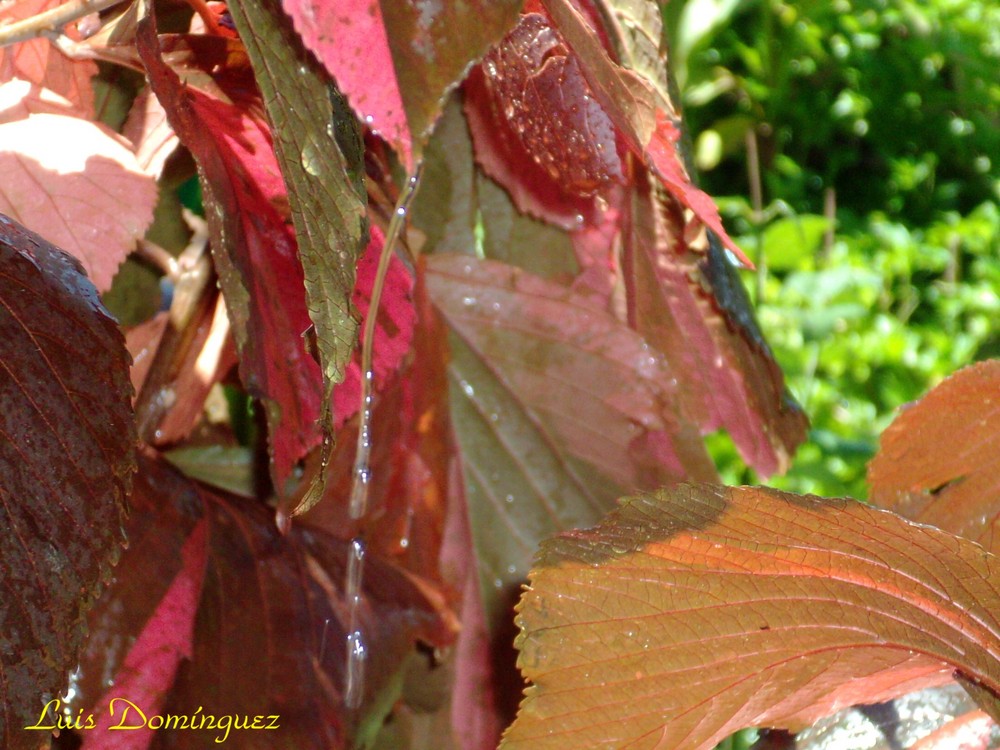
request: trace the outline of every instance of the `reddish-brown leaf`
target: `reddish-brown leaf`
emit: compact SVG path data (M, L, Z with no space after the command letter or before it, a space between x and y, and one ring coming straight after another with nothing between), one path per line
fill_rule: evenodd
M459 0L436 4L407 0L386 3L378 0L353 0L333 3L320 0L284 0L283 4L303 40L327 68L359 117L392 145L409 171L420 158L423 144L441 112L447 93L461 81L471 64L476 61L515 23L521 0Z
M647 177L645 184L637 183L627 209L623 238L624 274L628 296L629 322L655 348L664 354L674 367L685 413L705 432L726 428L745 461L765 476L786 470L795 448L806 438L807 418L785 389L783 375L755 321L752 308L739 279L718 245L703 232L698 238L687 239L682 206Z
M870 464L868 475L873 502L921 523L927 523L977 541L995 552L1000 541L1000 370L1000 361L990 360L964 369L947 378L916 404L906 407L880 438L880 450Z
M148 68L151 84L175 131L199 163L206 183L205 197L213 254L240 353L241 375L250 392L265 402L275 483L280 491L296 462L321 441L316 421L320 414L322 386L319 366L307 352L303 335L312 323L306 308L302 266L297 255L294 234L279 209L287 197L271 143L269 127L261 120L257 98L238 98L253 85L244 75L235 81L220 79L240 105L214 98L182 84L178 76L161 58L159 44L151 18L140 23L139 49ZM215 40L222 53L231 43L221 38Z
M279 535L267 506L208 493L155 458L142 459L127 529L132 543L117 568L114 582L97 604L91 618L91 634L70 709L93 712L121 693L121 680L135 679L136 695L166 714L277 715L280 728L271 732L232 730L227 741L243 748L341 748L350 746L355 721L379 721L398 693L400 670L418 640L438 648L447 645L454 635L434 590L370 553L366 559L360 623L367 645L365 703L355 717L344 710L341 693L347 644L347 604L343 596L349 545L300 524L287 536ZM156 735L170 747L207 747L220 731L160 731ZM114 738L94 729L95 743ZM114 675L115 688L108 690L107 675ZM185 595L171 600L177 586Z
M26 225L45 233L46 238L81 260L97 289L107 291L118 268L152 221L157 190L154 181L142 171L128 142L105 126L79 117L76 109L66 99L20 80L0 85L0 171L5 176L0 191L0 210Z
M0 214L0 549L0 744L7 748L37 747L44 734L20 729L37 722L42 706L65 687L66 674L78 661L85 615L121 550L123 513L134 467L135 434L131 410L127 352L117 325L101 306L94 288L76 261L9 219Z
M499 262L436 254L428 257L428 287L431 298L452 329L450 364L452 420L459 440L488 625L495 629L507 620L509 599L523 578L539 540L556 531L594 523L619 495L636 487L650 488L687 478L711 481L716 475L697 431L678 414L674 400L676 385L668 363L616 318L565 287Z
M530 577L531 587L519 604L520 666L531 682L517 720L507 732L502 748L707 748L736 729L750 725L799 728L844 706L885 700L926 685L942 684L955 670L993 692L1000 688L1000 561L974 543L853 501L800 497L765 489L685 485L653 495L632 497L593 530L566 533L545 543Z
M676 198L689 209L746 265L753 266L726 233L715 205L712 199L694 185L678 152L679 121L673 104L663 92L663 83L646 79L646 71L638 72L622 65L612 59L597 32L571 0L542 0L554 25L578 57L581 69L597 102L617 128L619 135Z

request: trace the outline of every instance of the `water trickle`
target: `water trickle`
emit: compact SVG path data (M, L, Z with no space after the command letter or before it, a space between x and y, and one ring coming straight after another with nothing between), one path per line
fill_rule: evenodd
M360 519L366 513L368 496L371 480L370 457L372 442L371 430L373 395L373 372L370 368L365 370L362 391L362 404L357 448L353 470L354 481L352 487L349 508L350 517L355 520Z
M374 402L373 343L380 300L390 260L394 254L396 242L403 230L408 206L414 197L419 183L421 168L419 163L401 195L389 225L379 260L362 338L362 376L360 419L349 508L350 518L355 521L363 519L367 513L369 492L372 476L370 461L372 445L372 414ZM363 701L365 666L368 655L365 637L361 624L362 589L365 549L361 536L352 539L348 555L345 589L348 611L344 701L348 709L357 709ZM370 115L363 118L370 126L374 119Z
M345 586L345 596L348 608L347 629L347 646L344 697L345 705L353 710L360 707L364 692L365 663L367 658L367 649L360 622L362 599L361 589L363 578L365 551L364 542L359 538L354 538L350 544Z

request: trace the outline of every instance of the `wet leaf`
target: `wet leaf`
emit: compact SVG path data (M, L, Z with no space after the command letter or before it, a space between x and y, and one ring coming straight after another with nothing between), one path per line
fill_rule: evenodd
M671 194L695 214L702 223L718 235L723 244L748 266L753 266L726 233L716 206L710 197L695 186L679 151L680 119L661 76L665 66L651 61L647 45L640 50L636 40L659 38L659 20L657 14L647 13L640 18L654 25L640 33L633 32L622 45L630 54L624 65L611 59L599 36L570 0L543 0L543 5L560 33L579 58L581 69L596 99L629 147L659 179ZM627 62L641 61L640 70L629 69Z
M183 85L176 72L161 59L159 43L150 15L139 24L139 50L148 69L152 89L167 112L171 125L198 162L203 180L212 251L240 355L241 376L250 393L264 401L276 487L282 489L296 462L320 442L319 419L323 389L321 370L307 350L303 335L312 324L306 306L302 268L292 231L278 208L287 202L284 185L270 142L270 131L259 115L259 99L240 97L253 87L245 73L232 81L220 76L214 86L226 86L234 103L206 95L194 87ZM229 41L215 37L218 54L228 55Z
M710 747L734 730L750 725L800 728L844 706L886 700L921 687L943 684L955 669L993 692L1000 686L999 562L976 544L853 501L801 497L765 489L686 485L628 499L595 529L563 534L543 544L519 610L519 662L530 686L517 719L506 734L502 748Z
M0 698L0 744L8 748L36 747L44 735L20 730L36 722L45 703L65 689L65 676L79 658L85 616L123 545L122 522L134 464L135 434L131 410L127 352L116 323L105 311L78 263L38 236L0 214L0 530Z
M280 728L273 731L232 731L228 740L246 748L340 748L350 746L351 720L344 711L341 697L347 633L347 605L343 597L349 544L298 524L288 536L281 536L266 505L209 493L154 458L144 457L137 476L128 528L131 545L117 568L115 581L93 609L90 626L92 634L82 664L72 709L92 710L119 694L120 681L133 678L146 689L141 698L171 714L277 715ZM366 635L367 654L365 699L359 719L378 721L399 691L399 669L418 641L444 648L454 635L432 590L375 555L366 556L360 627ZM156 734L173 747L205 747L218 732L160 730ZM165 611L177 586L195 594L178 603L168 615ZM155 639L142 640L158 621L163 628ZM113 675L117 687L107 690L105 676ZM95 740L109 739L94 729ZM171 653L176 672L168 668Z
M881 436L879 451L868 468L872 502L919 522L933 525L976 541L996 552L1000 539L1000 361L990 360L961 370L945 380L914 405L906 407Z
M388 3L371 0L329 3L312 0L284 0L284 6L304 42L328 70L360 119L389 142L409 172L420 159L423 145L441 112L446 96L464 77L468 70L515 23L521 4L520 0L459 0L438 5L406 0Z
M805 439L807 422L804 414L787 392L781 371L761 333L742 285L719 246L703 233L700 240L684 242L685 226L681 205L649 181L645 186L637 184L629 206L624 236L625 272L630 321L652 346L664 354L674 367L685 412L705 433L726 428L745 461L765 476L786 470L796 447Z
M362 144L357 126L350 116L340 94L329 85L315 59L300 44L278 2L269 0L234 3L230 12L244 40L274 133L274 150L288 189L288 194L304 276L309 313L315 326L317 346L324 377L324 393L328 395L334 383L341 383L358 335L351 296L355 283L355 264L368 242Z
M492 628L500 622L500 592L522 580L538 541L555 531L593 523L627 487L652 487L686 478L714 479L715 473L697 432L677 414L674 399L676 384L668 364L620 321L566 288L501 263L464 256L428 256L430 296L454 332L450 366L452 413L463 457L473 533L480 562L481 586L490 593L487 619Z
M52 92L31 86L26 81L11 81L0 86L0 170L5 176L0 198L0 210L26 225L45 232L46 238L81 260L98 291L107 291L118 268L152 222L157 189L152 179L143 173L128 142L103 125L80 118L73 105Z

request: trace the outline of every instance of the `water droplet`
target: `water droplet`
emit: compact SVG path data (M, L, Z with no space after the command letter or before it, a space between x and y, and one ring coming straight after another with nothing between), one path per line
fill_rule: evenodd
M503 586L503 582L500 578L495 578L493 584L496 589L501 589Z
M362 635L360 631L354 631L347 636L348 644L347 668L346 672L344 698L346 706L351 709L357 709L361 704L364 691L365 662L367 658L367 650Z
M366 124L370 126L374 123L374 118L371 114L364 116L364 120Z
M575 228L581 228L583 225L585 220L583 214L577 214L574 218L574 222Z
M305 145L300 156L300 162L304 170L309 174L313 176L319 176L320 172L320 157L315 143L310 140Z
M505 502L511 505L514 501L514 496L511 494L507 494L505 498Z
M465 395L471 398L475 396L475 391L472 385L463 379L460 383L460 386Z
M513 565L509 565L507 569L508 574L512 575L516 573L516 567Z

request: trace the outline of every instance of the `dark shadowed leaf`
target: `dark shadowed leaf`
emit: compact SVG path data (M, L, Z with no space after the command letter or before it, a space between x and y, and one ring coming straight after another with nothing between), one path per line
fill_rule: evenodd
M131 409L128 354L116 323L105 311L78 263L39 237L0 214L0 572L0 745L6 748L38 747L46 732L25 732L20 728L37 722L43 705L64 689L66 676L79 657L85 615L121 549L123 511L135 463L135 435Z
M137 477L128 529L131 543L116 571L115 581L96 605L91 617L91 635L76 684L73 710L104 705L121 692L122 680L134 680L151 711L190 715L197 713L280 716L276 731L234 731L228 741L244 748L349 748L357 723L379 722L398 695L402 670L418 639L434 647L445 647L454 635L433 589L372 554L366 558L360 625L367 642L365 700L359 714L345 712L341 696L348 624L344 594L349 544L299 525L287 536L280 535L266 505L210 494L154 458L143 458ZM156 746L209 747L218 732L159 730ZM145 636L155 624L160 630L155 638ZM114 677L115 687L109 690L105 680Z
M990 360L959 371L941 383L916 404L905 408L881 436L880 449L868 468L872 502L919 522L933 525L977 541L995 553L1000 539L1000 361Z
M311 325L305 297L302 266L297 255L295 239L279 207L287 202L284 185L271 144L270 130L259 114L260 101L254 97L248 70L220 68L218 81L209 80L205 88L225 88L240 105L214 98L184 83L163 59L151 14L140 23L139 49L148 70L151 85L179 137L198 162L205 185L204 193L213 255L239 351L242 379L251 393L265 402L275 485L281 491L296 462L320 442L319 416L323 389L321 370L307 350L303 335ZM229 43L225 39L205 37L189 53L209 60L211 51L228 60ZM184 47L176 40L171 40L171 48ZM198 68L192 63L185 70Z
M571 290L501 263L464 256L428 256L428 286L431 298L454 331L450 366L453 416L464 461L472 527L480 562L481 583L494 601L487 618L492 626L498 623L498 592L522 580L538 541L558 530L592 523L611 506L614 497L633 488L650 488L689 477L709 480L716 476L696 431L678 416L674 402L676 383L667 362L622 323Z
M853 501L801 497L764 489L684 485L652 495L629 498L595 529L564 534L545 543L530 577L531 588L519 604L519 663L531 686L502 747L536 749L617 747L706 749L733 731L748 725L800 728L823 716L855 703L884 701L915 689L944 683L955 669L991 691L1000 687L999 561L974 543Z
M360 119L390 143L409 172L420 159L423 145L441 112L447 94L463 79L468 69L515 23L522 0L459 0L437 4L408 0L389 2L369 0L330 3L313 0L284 0L283 4L305 44L326 67Z

